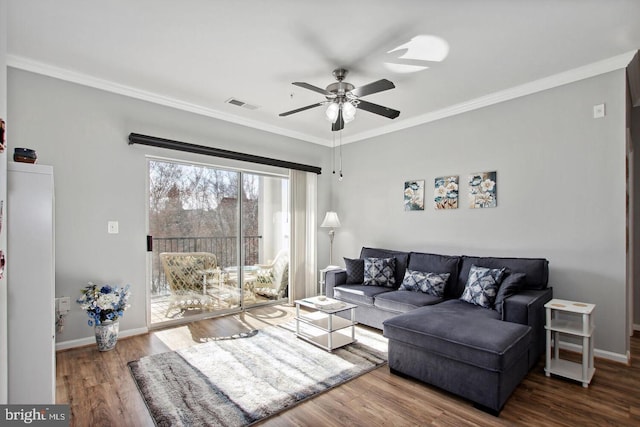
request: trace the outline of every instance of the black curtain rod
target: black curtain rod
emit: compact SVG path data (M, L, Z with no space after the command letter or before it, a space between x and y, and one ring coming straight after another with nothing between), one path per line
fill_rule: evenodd
M267 165L321 174L321 167L307 165L275 159L238 152L194 144L150 136L134 133L130 133L129 138L129 145L138 144L200 154Z

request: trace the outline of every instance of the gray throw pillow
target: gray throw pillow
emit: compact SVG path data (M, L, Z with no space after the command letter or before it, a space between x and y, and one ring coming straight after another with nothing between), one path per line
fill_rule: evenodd
M511 273L504 279L499 288L494 305L495 308L501 316L502 320L504 320L504 312L503 307L505 299L515 294L524 287L526 280L526 273Z
M364 259L354 259L344 258L345 265L347 278L346 279L346 284L362 284L364 281Z
M395 278L396 258L364 258L364 285L368 285L390 287L395 287Z
M405 290L417 292L421 292L438 297L443 297L446 284L451 273L434 273L411 270L407 269L402 283L400 286L399 290Z
M491 269L472 265L470 269L468 279L464 291L459 299L485 308L493 308L499 287L505 272L505 268L499 269Z

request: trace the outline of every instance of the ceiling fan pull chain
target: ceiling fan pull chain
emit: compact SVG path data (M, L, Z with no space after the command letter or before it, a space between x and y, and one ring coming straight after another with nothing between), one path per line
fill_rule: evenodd
M342 128L340 131L339 151L339 181L342 181L343 179L342 166Z
M334 176L336 172L335 169L335 134L336 133L332 132L333 141L332 146L332 153L331 151L332 159L332 172Z

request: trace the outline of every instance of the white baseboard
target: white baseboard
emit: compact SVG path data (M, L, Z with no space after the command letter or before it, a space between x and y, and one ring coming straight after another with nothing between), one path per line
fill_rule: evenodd
M94 335L93 337L88 337L79 339L64 341L56 343L56 351L65 350L89 345L93 345L96 343ZM124 338L137 335L148 333L148 328L144 327L144 328L129 329L124 331L119 331L119 338Z
M633 326L633 330L636 331L640 331L640 324L634 324Z
M612 352L598 349L594 349L594 357L610 360L615 362L622 363L628 365L630 364L630 355L628 351L626 355ZM560 348L571 351L581 353L582 351L582 346L574 343L560 341Z

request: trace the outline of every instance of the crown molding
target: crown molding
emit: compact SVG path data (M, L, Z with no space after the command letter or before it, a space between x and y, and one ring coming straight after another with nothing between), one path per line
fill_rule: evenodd
M432 122L496 104L593 77L627 67L637 51L631 51L626 53L514 87L473 99L438 110L403 120L371 130L349 136L342 139L343 144L356 142ZM211 108L183 101L153 92L146 91L55 66L23 57L9 54L7 58L7 66L55 78L157 104L261 130L272 133L329 147L332 146L332 140L315 137L305 133L294 131L219 111Z
M470 100L428 113L384 126L371 131L364 132L343 138L343 144L355 142L432 122L496 104L561 86L624 68L630 63L637 51L631 51L626 53L600 61L517 86Z
M241 125L248 127L313 143L329 146L329 141L321 138L317 138L310 135L267 124L261 122L230 114L217 110L163 95L129 86L62 68L16 55L7 55L7 66L13 68L31 72L97 89L172 108Z

